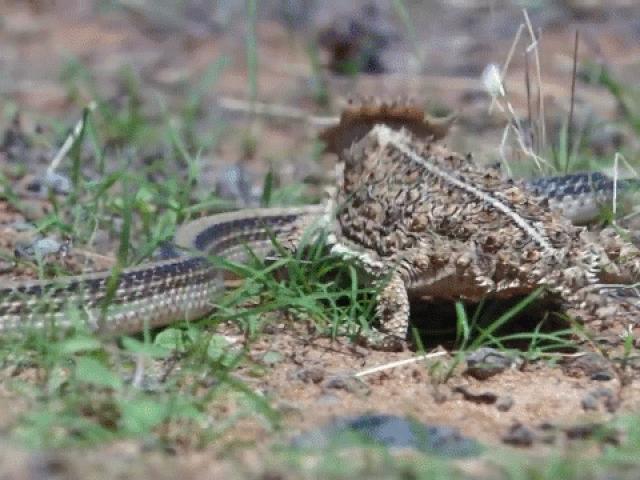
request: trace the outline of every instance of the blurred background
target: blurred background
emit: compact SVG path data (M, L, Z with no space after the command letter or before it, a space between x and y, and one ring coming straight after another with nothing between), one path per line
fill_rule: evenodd
M125 126L108 122L106 142L159 152L165 134L154 132L150 124L173 117L187 136L189 147L209 155L215 142L218 157L233 162L244 156L276 160L295 155L304 172L310 172L304 157L312 155L312 141L317 130L313 118L296 122L297 116L335 116L348 97L373 95L382 98L405 96L416 100L437 116L455 112L459 117L451 142L460 149L496 155L496 147L503 141L505 124L515 119L492 108L481 75L489 63L502 69L513 48L504 83L508 99L522 121L539 132L538 116L545 115L546 138L530 139L536 150L551 148L570 109L575 35L579 31L577 77L574 99L576 129L587 134L580 145L601 156L633 143L633 116L640 112L623 102L633 100L633 91L640 69L640 6L631 0L530 0L428 1L400 0L347 2L303 0L224 1L202 0L51 0L3 1L0 7L0 103L5 128L19 113L28 130L41 118L55 118L68 128L78 118L80 109L93 100L109 107ZM263 116L252 101L276 109L275 115ZM249 138L243 129L231 132L223 125L251 125ZM288 163L289 181L302 176ZM229 133L221 144L216 140L222 131ZM145 122L131 121L134 115Z
M7 161L21 160L32 171L47 165L86 105L96 101L97 136L107 153L115 150L148 163L175 156L175 146L167 134L167 124L174 128L188 151L203 160L202 180L243 204L255 203L259 181L271 169L279 186L326 181L331 162L320 159L315 138L320 127L334 119L348 98L372 96L383 98L411 97L435 116L456 114L458 118L448 142L460 151L474 151L481 160L509 162L508 173L526 175L588 169L608 169L617 151L632 159L636 151L640 117L636 87L640 72L640 7L633 0L492 0L420 1L208 0L4 0L0 5L0 126L4 134L0 155ZM482 75L491 63L504 79L501 98L492 99Z

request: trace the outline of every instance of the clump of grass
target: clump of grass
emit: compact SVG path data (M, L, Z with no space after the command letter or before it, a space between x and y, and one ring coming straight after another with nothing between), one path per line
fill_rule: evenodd
M526 344L526 349L517 349L517 354L528 360L536 360L547 357L552 358L557 352L575 349L576 329L569 324L568 328L551 331L544 328L547 318L543 318L532 331L518 331L514 333L501 333L503 328L534 303L540 300L545 293L545 288L539 288L496 317L490 312L484 312L485 302L481 302L475 309L473 314L470 318L463 303L456 301L455 308L456 318L454 355L453 360L445 365L437 361L430 369L435 382L445 382L451 379L468 353L482 347L492 347L505 352L515 352L513 344Z
M640 134L640 91L637 87L621 82L611 70L606 65L602 64L597 65L593 63L587 63L580 73L580 77L589 83L598 85L603 87L616 99L619 109L623 116L624 121L631 127L636 134Z
M229 374L245 359L244 350L230 345L206 329L219 316L197 326L179 323L158 333L146 331L140 336L122 337L118 342L97 336L86 328L82 312L69 310L68 315L76 326L66 333L54 327L17 336L3 335L0 339L2 367L15 372L5 383L12 392L23 395L28 407L10 428L15 436L29 445L40 447L94 444L125 437L144 438L162 445L200 446L214 439L242 415L262 416L275 423L277 419L267 402ZM74 238L74 245L91 251L98 231L107 231L117 250L110 291L115 292L119 273L126 267L149 259L158 246L172 237L176 226L201 211L226 204L211 192L198 190L200 160L189 153L196 122L156 124L144 117L140 102L132 101L121 107L96 96L96 112L87 111L53 169L71 173L71 192L65 197L49 196L54 209L35 223L39 232ZM136 150L145 144L149 131L168 139L170 154L149 165L130 155L116 153L115 144ZM235 414L216 417L214 405L223 396L238 405ZM197 104L203 91L194 91L185 107L193 119L198 115ZM20 197L13 193L8 179L2 179L6 186L2 195L20 209ZM211 83L223 65L215 65L203 81L203 87ZM77 66L77 73L91 86L93 81ZM167 174L163 182L154 180L157 173ZM130 79L130 92L136 99L134 80ZM21 379L20 372L35 374ZM35 265L44 274L47 270Z
M286 312L297 318L312 322L319 333L332 336L347 335L354 337L369 327L369 322L373 317L375 295L378 287L364 285L356 267L353 263L330 255L326 246L326 232L320 232L318 237L305 239L304 245L294 254L285 251L275 238L271 239L279 258L263 260L248 251L249 262L245 264L230 263L222 259L217 259L225 267L244 280L241 286L226 297L221 305L224 318L237 321L251 338L261 331L267 313Z
M224 432L239 416L264 414L270 420L276 419L267 403L228 374L244 357L244 351L227 345L221 338L202 329L192 327L167 329L152 338L123 337L116 347L80 327L68 337L49 336L42 332L2 342L4 365L14 364L12 377L4 380L8 388L20 395L29 408L21 414L13 428L13 435L30 446L44 448L74 445L90 445L127 437L141 438L167 446L202 446ZM212 406L221 396L238 405L237 412L230 418L225 413L218 420Z
M531 160L538 173L543 175L567 173L573 170L577 161L581 137L575 130L574 114L579 36L577 30L575 36L571 85L570 108L559 132L557 144L549 145L544 105L544 87L542 76L539 47L541 40L541 32L536 33L526 10L523 10L524 22L519 26L504 64L501 68L490 64L483 74L483 82L492 99L489 111L496 107L503 113L508 123L504 130L499 150L501 160L509 175L513 176L511 157L516 156ZM527 110L525 119L518 114L509 99L507 85L503 83L524 31L528 33L530 42L523 52ZM507 154L508 146L513 144L513 155Z

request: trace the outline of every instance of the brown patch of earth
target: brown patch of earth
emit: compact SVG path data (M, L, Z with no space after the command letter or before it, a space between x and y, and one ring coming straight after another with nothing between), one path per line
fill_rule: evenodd
M583 366L568 367L540 361L513 368L481 381L458 372L444 384L432 362L452 360L448 355L360 377L353 376L367 369L416 356L408 352L396 354L363 350L342 339L331 341L284 329L265 336L251 346L251 358L260 363L266 352L277 352L279 359L257 377L245 368L235 372L253 389L265 395L283 415L286 437L323 425L336 416L373 412L408 415L426 423L456 426L460 431L489 445L503 445L505 439L542 454L559 448L571 450L572 426L604 422L619 415L640 410L640 384L637 365L622 372L615 363L604 361L613 375L603 377ZM153 23L119 10L100 15L69 0L56 2L60 8L29 9L24 1L4 4L0 59L4 74L0 94L26 114L25 122L35 124L38 115L62 116L71 127L80 112L57 77L69 51L97 76L98 91L107 98L118 93L117 74L122 67L131 67L144 83L143 96L153 105L153 96L159 91L175 104L189 84L223 53L235 59L211 94L205 95L205 122L217 114L234 126L226 142L206 159L212 166L234 163L243 157L242 138L249 130L259 140L248 165L260 176L268 169L267 157L290 179L299 180L312 170L320 176L329 170L330 159L319 166L311 160L315 129L308 123L258 119L248 128L245 113L218 108L218 97L246 97L248 70L237 54L244 42L243 25L228 33L201 37L155 31ZM354 78L326 77L333 112L353 92L383 96L410 96L429 100L432 106L454 108L463 112L449 142L457 149L496 158L505 118L487 113L488 101L478 77L486 62L503 62L516 27L522 21L518 7L496 16L459 5L427 20L417 34L422 35L428 74L411 72L411 67L383 76L362 75ZM250 472L263 472L266 447L277 437L258 421L245 421L226 433L227 444L246 439L256 448L231 452L216 446L182 451L174 457L156 451L148 452L136 441L119 441L92 451L29 453L3 446L1 463L17 478L61 472L69 477L85 478L98 470L106 477L122 475L176 478L177 472L197 478L231 474L242 464ZM548 114L557 121L566 115L570 88L571 57L574 26L583 28L586 47L580 50L581 58L603 60L627 79L636 79L639 65L629 61L635 48L633 15L623 15L631 7L620 1L622 14L603 18L588 12L584 19L568 18L565 10L546 24L541 49ZM310 114L328 113L313 103L312 71L304 48L290 47L291 33L274 20L259 24L260 51L258 89L261 101L281 105L294 105ZM48 204L42 199L22 196L27 206L19 212L0 200L0 252L9 257L24 235L16 225L41 217ZM594 108L599 119L616 119L617 103L600 88L578 84L578 103ZM110 267L111 257L103 259L72 249L68 257L52 259L71 273ZM508 78L514 106L522 113L527 102L523 79L523 55L515 58ZM3 389L0 400L1 424L7 427L25 407L13 393ZM35 277L37 269L0 265L0 280ZM460 26L489 22L497 30L469 39L471 31ZM24 163L31 174L41 174L49 155ZM411 58L406 43L398 59ZM0 168L8 163L0 157Z
M79 454L75 450L28 454L10 447L3 455L23 459L22 468L81 473L102 470L106 478L124 472L170 478L178 472L191 478L210 478L213 472L240 477L239 473L260 472L270 464L264 461L271 445L289 441L298 434L323 426L335 418L376 412L410 417L431 425L447 425L457 427L463 434L481 441L485 446L521 449L525 447L534 456L574 450L576 441L597 437L597 426L625 412L636 411L640 408L640 381L637 374L627 378L624 385L615 373L606 378L593 376L589 368L579 365L578 358L566 358L564 367L541 361L506 370L485 380L477 380L463 374L460 367L448 382L442 383L438 368L433 368L436 361L446 364L452 360L449 354L363 375L367 370L416 357L414 353L385 353L360 348L343 339L331 340L309 334L298 324L280 326L251 345L250 352L253 367L242 367L232 373L256 393L266 398L282 416L282 433L275 433L263 423L251 418L239 421L213 445L202 449L180 448L176 457L163 455L134 441L117 441L96 451ZM2 416L0 423L6 427L25 406L13 393L4 390L0 401ZM212 406L214 418L224 421L224 414L232 415L234 410L231 404L226 407ZM234 327L228 327L227 338L241 345L242 337ZM599 443L619 441L615 433ZM261 365L260 373L256 374L255 365ZM604 367L614 371L606 360ZM253 445L249 451L241 445Z

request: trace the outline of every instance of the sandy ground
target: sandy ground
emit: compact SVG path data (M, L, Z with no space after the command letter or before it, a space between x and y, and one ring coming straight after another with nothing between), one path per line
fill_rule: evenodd
M283 184L313 176L325 181L334 159L313 160L313 140L318 130L313 121L294 121L266 115L250 122L242 107L248 95L247 69L243 52L246 28L241 9L203 14L184 12L169 18L136 8L97 9L88 2L61 0L54 2L2 2L0 33L0 97L5 104L3 131L11 129L11 114L19 111L25 137L46 139L20 151L23 169L16 169L17 162L0 149L0 166L15 183L17 193L27 206L19 212L0 199L0 249L10 253L27 235L17 226L41 217L51 206L26 188L31 177L42 174L62 138L51 131L36 133L42 119L54 118L71 127L91 97L86 87L74 92L59 76L73 57L94 75L98 90L105 99L122 100L122 69L128 69L140 80L143 105L151 119L161 117L155 95L161 94L171 110L211 64L226 54L231 60L213 89L205 94L197 130L206 133L213 123L222 119L231 127L225 141L202 155L210 173L241 160L258 179L274 164ZM251 357L260 362L265 352L280 352L280 360L258 378L241 368L237 375L268 398L284 416L285 433L277 436L280 441L342 415L377 412L411 416L426 423L457 426L462 433L490 445L513 443L541 452L571 448L572 437L589 436L588 426L627 412L637 412L640 402L640 383L636 365L622 371L604 358L569 357L554 365L544 362L525 363L482 381L458 372L447 383L440 383L429 359L357 378L353 374L415 355L410 352L397 354L369 351L340 340L319 339L299 328L285 327L265 336L252 347ZM334 115L349 95L406 96L422 99L434 110L457 111L460 118L448 140L454 148L495 159L504 125L503 115L488 112L489 101L478 78L487 63L503 63L522 18L519 8L497 1L494 9L481 9L457 1L455 7L436 6L414 12L419 58L394 14L385 15L396 40L382 55L388 74L343 77L324 71L315 78L303 42L338 15L333 1L296 20L283 15L276 2L265 2L258 25L258 99L266 104L291 107L307 117ZM550 132L566 116L569 102L573 40L576 27L582 32L579 59L605 63L623 78L636 78L640 64L630 61L640 53L640 27L633 19L631 2L581 2L566 2L567 6L531 12L532 22L544 32L540 47L544 85L544 101ZM29 453L7 446L0 461L17 479L57 473L67 479L98 470L106 477L122 474L173 478L177 470L193 478L211 478L212 472L228 473L239 461L254 473L265 467L258 459L274 436L259 422L248 421L229 431L226 440L243 438L260 446L226 455L215 445L167 456L130 441L117 442L78 457L74 452ZM601 89L579 82L576 95L577 119L591 116L607 122L618 117L616 103ZM85 252L80 246L60 261L65 269L76 272L109 267L113 263L112 242L105 240L102 252ZM522 49L529 41L525 34L509 70L507 83L514 106L524 112L527 103ZM17 393L3 390L0 396L0 424L5 428L20 409ZM0 280L34 276L34 271L0 263ZM242 136L249 128L258 140L250 158L242 157ZM324 81L330 98L327 106L319 106L312 100L317 81ZM631 134L621 127L622 142L633 145ZM607 137L600 148L615 148ZM323 64L331 60L327 52L320 52ZM605 369L610 375L595 375Z

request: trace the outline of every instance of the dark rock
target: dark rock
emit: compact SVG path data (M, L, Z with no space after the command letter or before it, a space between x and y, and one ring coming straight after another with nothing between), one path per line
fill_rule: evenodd
M337 17L330 25L320 31L317 38L318 44L329 53L330 59L329 67L334 73L343 74L354 74L360 72L375 74L386 72L386 68L382 59L383 52L391 43L399 38L394 27L375 5L371 3L352 15L342 16Z
M454 392L462 394L465 400L471 401L475 403L482 404L493 404L498 400L498 395L492 392L484 392L480 393L472 392L463 386L457 386L452 389Z
M305 383L312 383L317 384L324 380L325 376L325 371L323 368L316 366L312 367L308 367L300 369L296 373L296 377Z
M604 370L602 371L596 372L591 375L590 379L596 381L609 381L614 379L614 376L612 372L608 370Z
M467 355L466 360L467 367L464 373L480 380L485 380L511 367L515 363L515 359L506 353L493 348L483 347L474 351Z
M604 443L608 443L614 445L618 445L620 441L619 432L614 429L598 423L590 423L586 424L580 424L571 426L564 428L564 432L567 438L571 440L585 440L593 438L597 439Z
M584 410L597 410L600 402L598 398L592 393L587 393L581 400L581 405Z
M339 418L327 426L308 432L297 437L293 441L294 447L315 449L336 446L342 447L346 444L374 443L388 448L401 449L413 449L421 452L449 457L462 457L478 455L482 450L481 445L473 439L461 435L458 430L452 427L428 425L402 417L390 415L364 415L360 416Z
M508 395L504 396L502 396L497 400L495 404L497 409L502 412L505 412L510 410L513 406L514 405L514 401L512 397Z
M515 446L524 447L528 447L532 445L534 441L535 436L532 430L528 427L520 423L516 423L511 426L506 434L502 437L502 441L507 444Z
M71 473L71 469L69 463L65 458L58 454L52 453L43 453L39 454L35 454L29 461L26 469L29 473L29 478L38 479L63 478L68 478Z
M562 369L565 374L572 377L578 377L587 376L593 379L594 375L599 379L613 379L613 374L611 371L611 366L610 361L598 353L592 352L587 352L583 355L567 359L562 362Z
M607 412L612 413L618 409L620 402L618 397L611 389L604 387L600 387L589 392L584 396L581 402L582 408L586 410L597 410L601 404L603 405Z
M324 381L323 386L328 389L335 389L344 390L350 393L365 396L370 393L370 389L368 385L361 380L355 377L347 375L341 375L337 376L333 376L328 378Z

